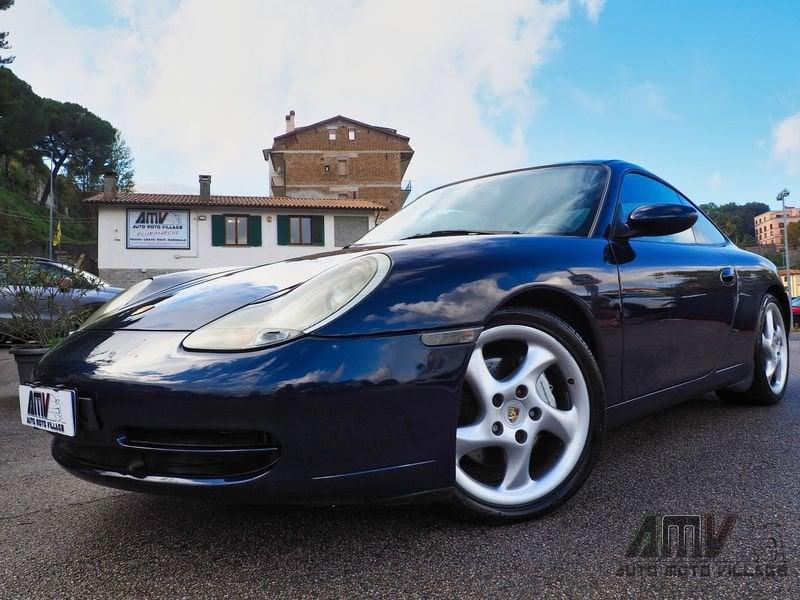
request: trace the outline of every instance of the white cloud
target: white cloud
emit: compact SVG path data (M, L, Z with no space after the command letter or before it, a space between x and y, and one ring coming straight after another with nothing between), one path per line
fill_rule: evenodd
M779 122L773 131L773 139L772 154L773 158L783 164L789 173L793 174L800 171L800 110L797 113Z
M712 190L717 191L721 190L724 186L724 182L723 178L719 172L713 172L708 180L708 185Z
M12 68L42 95L79 102L118 126L133 148L140 188L194 186L198 172L211 173L215 192L265 194L268 169L260 153L284 127L283 114L293 107L300 126L339 113L372 123L390 126L411 137L416 154L408 174L424 186L468 175L524 165L527 153L522 133L538 98L531 86L532 76L558 46L556 29L574 6L568 1L511 0L487 6L482 0L367 2L353 0L307 3L242 0L234 4L204 0L185 0L173 6L153 1L111 0L116 23L99 29L75 25L47 0L18 1L4 19L4 28L12 31L17 59ZM590 19L596 20L603 1L577 0Z
M667 98L660 85L652 81L632 82L626 71L616 80L612 79L603 83L600 89L590 91L570 82L564 82L562 86L564 93L585 111L595 114L601 114L611 111L623 110L630 116L647 119L654 117L675 121L681 121L680 117L669 108Z
M596 23L598 22L600 13L602 10L606 0L581 0L582 3L590 20Z

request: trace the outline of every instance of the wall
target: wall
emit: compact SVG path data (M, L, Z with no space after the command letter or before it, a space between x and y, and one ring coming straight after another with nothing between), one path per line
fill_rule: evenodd
M754 219L754 223L757 243L764 245L783 245L783 211L778 210L776 211L771 211L757 215ZM800 221L800 210L792 207L786 207L787 223L792 223Z
M126 287L144 278L170 272L202 268L252 265L268 263L336 249L335 242L334 216L367 216L370 228L375 225L375 213L370 211L272 210L249 208L214 208L206 207L190 209L190 250L160 249L126 249L126 206L98 206L98 265L101 277L110 283ZM262 221L262 245L258 247L228 247L211 245L211 218L212 214L260 214ZM325 246L281 246L277 244L277 217L279 215L323 215L325 219Z
M393 136L379 130L357 126L347 121L329 122L316 128L300 130L296 135L275 140L273 155L278 160L283 171L283 186L273 189L273 193L296 197L336 197L344 193L349 197L372 200L387 207L390 212L381 214L379 219L383 220L401 208L405 197L401 185L405 163L401 162L401 152L410 158L411 149L407 140ZM347 174L339 174L338 160L347 160ZM336 127L336 140L328 140L328 132L331 127ZM349 140L348 133L351 129L355 131L355 140Z

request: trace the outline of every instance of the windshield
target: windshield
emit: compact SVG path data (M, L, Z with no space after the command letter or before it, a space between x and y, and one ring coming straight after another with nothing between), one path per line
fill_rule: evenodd
M539 168L486 177L442 187L421 196L359 240L358 244L377 243L430 235L453 234L453 232L476 233L510 232L543 235L585 236L589 233L604 191L608 175L606 169L598 165L564 165Z
M69 265L60 264L61 267L67 269L71 272L84 278L91 283L98 286L107 286L109 285L99 277L93 274L86 271L83 271L73 266Z

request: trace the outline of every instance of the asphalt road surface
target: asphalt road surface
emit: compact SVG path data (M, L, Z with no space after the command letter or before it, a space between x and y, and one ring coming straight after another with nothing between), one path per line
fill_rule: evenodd
M62 473L49 456L49 435L20 426L15 373L8 353L0 350L0 597L270 597L275 598L444 597L593 598L616 597L699 597L800 598L800 380L796 358L787 397L778 407L754 408L724 405L713 395L698 398L610 432L600 460L586 485L565 507L538 521L503 527L480 527L454 521L434 506L314 508L224 505L126 493L94 486ZM624 556L646 515L693 515L714 514L713 532L718 534L727 514L736 516L719 556L683 559ZM800 358L800 342L792 342L792 352Z

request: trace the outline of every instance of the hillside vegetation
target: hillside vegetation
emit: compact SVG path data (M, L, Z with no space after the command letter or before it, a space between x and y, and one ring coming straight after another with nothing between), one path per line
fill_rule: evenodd
M103 173L114 170L118 175L119 186L123 189L133 188L133 162L128 148L120 133L109 123L79 104L39 97L26 82L18 78L9 68L0 66L0 253L47 255L48 251L50 182L52 169L55 190L54 224L61 223L61 248L77 254L96 246L96 215L94 209L83 205L82 200L101 190Z

